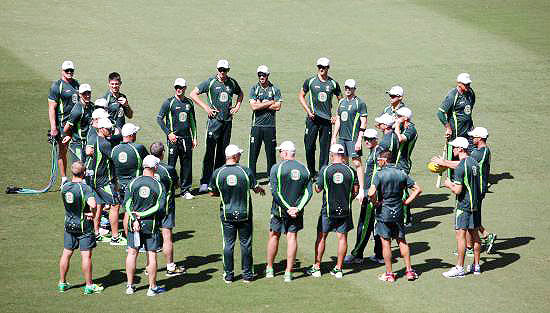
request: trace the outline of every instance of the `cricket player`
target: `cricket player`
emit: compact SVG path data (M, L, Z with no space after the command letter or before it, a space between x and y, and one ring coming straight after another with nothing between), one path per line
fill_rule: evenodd
M80 161L85 162L86 158L85 150L87 133L91 123L94 106L90 100L91 98L91 86L88 84L81 84L79 88L80 101L74 105L71 111L69 119L65 124L63 131L65 135L62 141L63 144L69 144L69 151L71 155L72 162Z
M344 84L345 90L345 97L339 100L338 112L334 126L331 143L333 144L338 143L345 147L345 154L346 158L352 158L352 163L357 173L359 182L359 192L357 198L361 204L364 197L363 178L363 168L361 159L362 153L362 137L367 125L367 106L365 102L355 95L357 86L356 81L352 79L347 79ZM336 139L338 136L338 142Z
M394 156L398 155L399 147L399 141L393 127L395 122L395 118L389 114L385 113L380 116L374 119L377 123L377 127L383 132L383 136L379 144L383 150L388 150Z
M233 254L235 242L238 234L241 247L241 256L243 276L243 282L248 283L254 279L252 248L253 229L251 189L256 193L265 194L265 190L258 185L250 170L246 167L240 165L239 162L243 151L237 145L229 144L225 150L226 159L226 163L222 166L214 171L209 186L210 196L220 196L220 214L223 243L223 262L224 272L223 276L224 282L228 284L232 283L235 277L234 272Z
M73 62L67 60L62 63L61 68L61 78L53 83L50 88L48 99L48 111L50 126L50 135L60 142L59 147L59 154L58 165L61 175L61 185L63 185L67 179L66 175L67 155L67 145L61 142L64 136L63 132L65 124L68 120L72 109L75 104L79 102L79 82L74 79L74 72L75 68Z
M134 280L138 251L142 246L147 252L147 257L148 263L147 267L149 287L147 292L147 296L155 296L165 291L165 289L158 286L156 282L157 266L157 250L162 246L162 238L159 229L162 215L166 208L166 191L161 182L154 178L157 171L160 160L156 157L152 155L147 155L143 161L143 175L132 180L129 185L126 194L124 202L124 207L130 218L129 222L128 243L128 252L126 260L127 287L126 294L131 295L136 291Z
M396 116L396 113L400 108L407 107L405 103L403 103L404 91L402 87L398 85L397 85L390 87L390 90L386 91L389 97L389 106L385 107L382 113L383 114L385 113L390 115L394 117Z
M205 110L208 116L206 139L206 145L199 191L201 193L208 191L208 184L211 178L213 170L221 167L224 163L224 151L230 142L233 116L239 111L243 98L243 93L237 81L228 75L231 66L227 60L222 59L217 62L217 74L200 83L190 94L190 98L201 107ZM207 93L208 104L201 100L199 94ZM238 96L235 105L231 105L234 94Z
M358 185L357 176L354 170L344 163L345 157L345 148L339 144L335 144L330 146L330 151L332 158L332 163L321 168L317 181L316 192L323 192L323 201L317 227L317 237L315 245L315 263L308 269L306 273L314 277L321 277L321 271L320 267L325 248L326 239L329 232L336 232L338 240L337 261L335 267L329 272L339 280L343 277L342 265L347 251L347 233L353 228L352 213L352 199L358 194Z
M267 248L267 255L266 278L270 278L274 276L273 263L278 250L278 246L281 233L285 233L287 238L287 264L284 276L284 282L290 282L293 278L292 271L295 261L297 249L297 239L298 233L303 227L303 213L305 207L312 197L312 185L309 172L305 166L295 159L296 148L293 142L289 141L284 141L278 148L281 161L271 168L270 181L272 188L273 201L271 213L270 230Z
M256 179L256 166L262 143L263 141L265 149L267 162L267 173L269 173L276 160L275 156L276 138L276 122L275 118L276 112L281 109L282 99L280 89L274 85L269 79L270 71L266 65L260 65L257 69L258 83L251 87L249 95L249 102L253 111L251 129L249 142L250 146L248 160L248 165Z
M114 124L116 128L121 129L126 122L125 118L127 117L131 119L133 116L133 111L128 102L127 96L119 91L120 90L122 83L121 75L116 72L111 72L108 77L108 87L109 89L106 93L103 98L107 100L108 106L108 111L111 120Z
M172 230L175 226L175 191L179 183L178 176L175 168L166 163L160 162L158 165L157 171L154 177L162 183L166 192L167 203L167 207L162 216L161 225L161 231L163 239L162 250L166 261L167 267L166 276L176 276L185 273L186 269L182 266L177 266L174 262L173 249L173 234ZM163 161L165 152L164 145L160 142L155 142L150 147L151 154L158 158L159 160Z
M305 80L303 85L299 93L298 98L306 114L304 142L306 153L307 166L313 178L317 176L317 172L315 169L315 154L317 137L319 136L319 145L320 149L319 160L319 168L328 164L330 142L332 135L332 125L335 121L332 115L332 99L335 95L338 101L342 98L340 86L337 81L330 77L328 73L330 66L330 61L327 57L322 57L317 60L317 74ZM308 100L305 99L308 94Z
M71 169L73 176L71 181L64 184L61 189L61 194L65 210L65 216L64 247L59 263L60 275L58 286L58 292L66 292L71 286L66 279L71 257L75 249L80 248L82 260L82 269L85 280L84 294L91 294L100 292L105 288L92 282L92 250L96 246L95 237L93 231L93 217L96 212L96 204L93 190L87 185L83 181L86 169L83 162L77 161L72 163Z
M382 281L395 282L395 275L392 270L392 262L391 239L396 239L400 250L401 255L404 259L406 267L405 274L408 280L416 280L418 276L411 266L409 247L405 238L405 227L403 223L403 205L409 205L421 192L421 188L403 171L395 166L394 157L389 151L382 151L377 160L379 169L373 178L371 186L369 188L368 195L373 204L376 209L376 218L375 233L381 238L383 255L386 271L378 277ZM403 193L406 188L413 190L407 199L403 200Z
M355 245L350 254L345 257L344 264L363 264L363 254L369 239L374 230L375 211L372 202L366 196L361 203L361 209L357 226L357 237ZM366 195L372 183L374 176L378 170L377 159L382 150L378 143L377 136L377 131L374 129L366 129L363 135L365 139L365 145L370 151L369 155L365 163L365 168L363 188ZM374 251L374 255L368 257L370 260L379 264L384 264L381 242L379 236L375 235L374 238L375 242Z

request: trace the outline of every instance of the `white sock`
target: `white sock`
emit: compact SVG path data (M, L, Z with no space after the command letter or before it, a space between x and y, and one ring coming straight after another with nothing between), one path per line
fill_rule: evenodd
M167 270L171 271L175 270L176 266L176 264L174 263L171 263L167 264Z

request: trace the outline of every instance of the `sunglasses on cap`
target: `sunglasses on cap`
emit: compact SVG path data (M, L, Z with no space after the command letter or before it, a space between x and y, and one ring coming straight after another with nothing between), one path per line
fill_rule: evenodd
M327 66L318 65L318 67L317 65L318 69L323 69L327 70L331 67Z
M64 72L69 73L74 73L74 69L65 69Z
M258 75L258 77L267 77L268 75L266 73L260 72L256 75Z
M220 72L224 72L225 73L229 71L229 69L225 68L221 68L221 67L217 69L219 73Z

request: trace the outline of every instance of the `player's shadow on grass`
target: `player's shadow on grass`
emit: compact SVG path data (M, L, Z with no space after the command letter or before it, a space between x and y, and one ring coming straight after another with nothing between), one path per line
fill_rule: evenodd
M175 263L179 266L183 266L189 269L194 268L195 268L211 263L219 262L223 259L221 259L221 254L215 253L217 254L212 254L205 256L187 256L185 260L177 262Z
M435 269L446 269L451 268L455 265L445 262L443 262L443 260L439 258L429 258L431 259L426 259L425 258L424 263L417 264L419 263L415 263L415 259L411 260L413 269L417 272L420 277L423 273L425 273ZM399 277L400 276L404 276L405 274L405 269L402 270L397 272Z
M125 274L125 269L110 270L112 271L110 273L102 277L94 278L94 282L102 285L106 289L112 286L120 285L121 284L126 283L127 279L126 272ZM138 276L134 276L134 284L139 284L142 279ZM136 275L144 271L142 269L136 269ZM84 287L84 284L80 285Z
M426 208L430 207L429 205L445 201L449 199L449 194L445 193L441 193L439 194L422 194L415 199L412 204L414 209L415 208Z
M491 186L492 185L498 184L499 181L507 179L514 179L514 176L509 172L502 172L504 173L494 174L489 174L488 178L488 182Z
M493 247L494 253L481 256L481 271L488 271L504 267L519 260L522 257L517 253L512 253L502 252L502 250L506 250L516 248L525 245L527 245L530 241L536 239L533 237L516 237L512 238L498 238Z
M434 217L444 215L450 214L455 210L451 207L431 207L430 209L418 212L412 214L412 218L413 222L412 226L407 228L407 233L413 233L429 229L434 228L441 223L440 221L426 220ZM414 208L412 210L414 213Z
M197 273L186 273L181 275L170 277L163 279L157 281L157 284L164 287L168 291L172 289L178 288L188 284L194 283L198 283L203 282L209 280L214 276L211 275L219 270L213 268L209 268L201 271Z
M184 231L180 231L172 235L173 241L174 243L180 240L187 239L194 237L194 235L192 235L196 232L193 230L188 230Z

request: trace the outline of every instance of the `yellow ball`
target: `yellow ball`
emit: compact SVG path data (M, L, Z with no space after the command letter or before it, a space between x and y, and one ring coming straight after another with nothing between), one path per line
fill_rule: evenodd
M440 173L444 171L445 169L445 168L440 166L434 162L429 162L427 165L428 170L433 173Z

